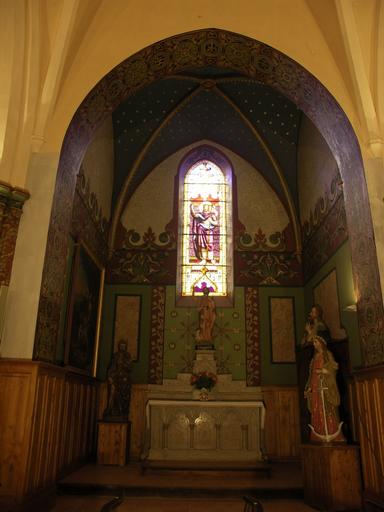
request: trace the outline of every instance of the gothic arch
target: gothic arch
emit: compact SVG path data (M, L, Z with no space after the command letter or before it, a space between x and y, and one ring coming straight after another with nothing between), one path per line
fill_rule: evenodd
M364 170L358 141L350 123L340 106L324 86L309 72L287 56L261 42L233 33L216 29L205 29L176 36L154 44L131 56L108 73L90 92L79 107L68 128L62 147L50 222L37 323L34 358L54 361L63 290L63 278L71 211L77 173L88 145L101 122L126 98L138 90L155 81L193 67L212 66L234 70L275 89L295 103L314 123L328 144L338 164L344 184L344 195L351 247L354 279L358 302L357 307L364 363L370 366L384 361L383 328L383 310L377 259Z

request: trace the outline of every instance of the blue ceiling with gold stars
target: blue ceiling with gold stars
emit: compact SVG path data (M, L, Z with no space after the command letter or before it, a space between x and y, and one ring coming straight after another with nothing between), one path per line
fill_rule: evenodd
M115 161L114 204L126 179L130 176L128 198L136 187L155 166L176 151L196 141L209 140L220 144L238 154L251 163L267 180L285 203L281 182L267 152L266 146L285 177L293 201L297 206L296 160L298 134L302 112L295 105L273 89L247 78L214 68L204 68L158 81L127 98L113 114L115 146Z

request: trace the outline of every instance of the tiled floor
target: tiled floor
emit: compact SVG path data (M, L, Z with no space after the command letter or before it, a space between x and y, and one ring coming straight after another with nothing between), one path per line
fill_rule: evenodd
M231 499L226 500L214 499L210 500L190 499L154 498L125 498L123 502L116 510L116 512L222 512L243 512L244 508L244 502L240 499L235 500ZM90 496L85 497L67 496L58 496L56 507L50 512L98 512L104 504L108 502L111 498ZM264 512L310 512L315 510L305 505L301 500L264 500L262 503Z

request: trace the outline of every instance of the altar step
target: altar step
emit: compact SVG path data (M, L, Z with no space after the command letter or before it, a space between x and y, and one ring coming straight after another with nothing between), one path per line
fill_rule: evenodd
M206 461L162 461L146 460L141 463L142 472L152 471L178 471L215 472L224 473L225 478L229 477L231 473L246 472L253 476L271 478L271 474L272 468L271 464L263 462L243 462L232 461L228 462Z
M194 469L183 467L179 469L175 468L152 468L142 474L141 464L130 464L125 467L113 467L90 465L83 467L57 483L57 490L59 494L76 495L96 495L130 497L198 498L213 499L221 498L225 499L240 498L245 495L253 496L258 499L303 499L303 491L300 468L296 465L272 465L270 478L255 474L254 470L237 470L233 468L219 469Z

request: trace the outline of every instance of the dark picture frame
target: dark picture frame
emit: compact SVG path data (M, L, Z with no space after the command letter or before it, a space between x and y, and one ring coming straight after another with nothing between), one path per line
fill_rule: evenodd
M80 241L75 244L69 300L66 331L64 361L65 365L92 376L96 376L97 359L100 329L101 311L105 271L103 266L85 244Z
M127 345L127 349L131 356L132 363L138 361L140 356L140 342L141 308L141 303L142 299L141 295L135 294L115 294L113 334L113 353L117 351L119 342L124 341Z

